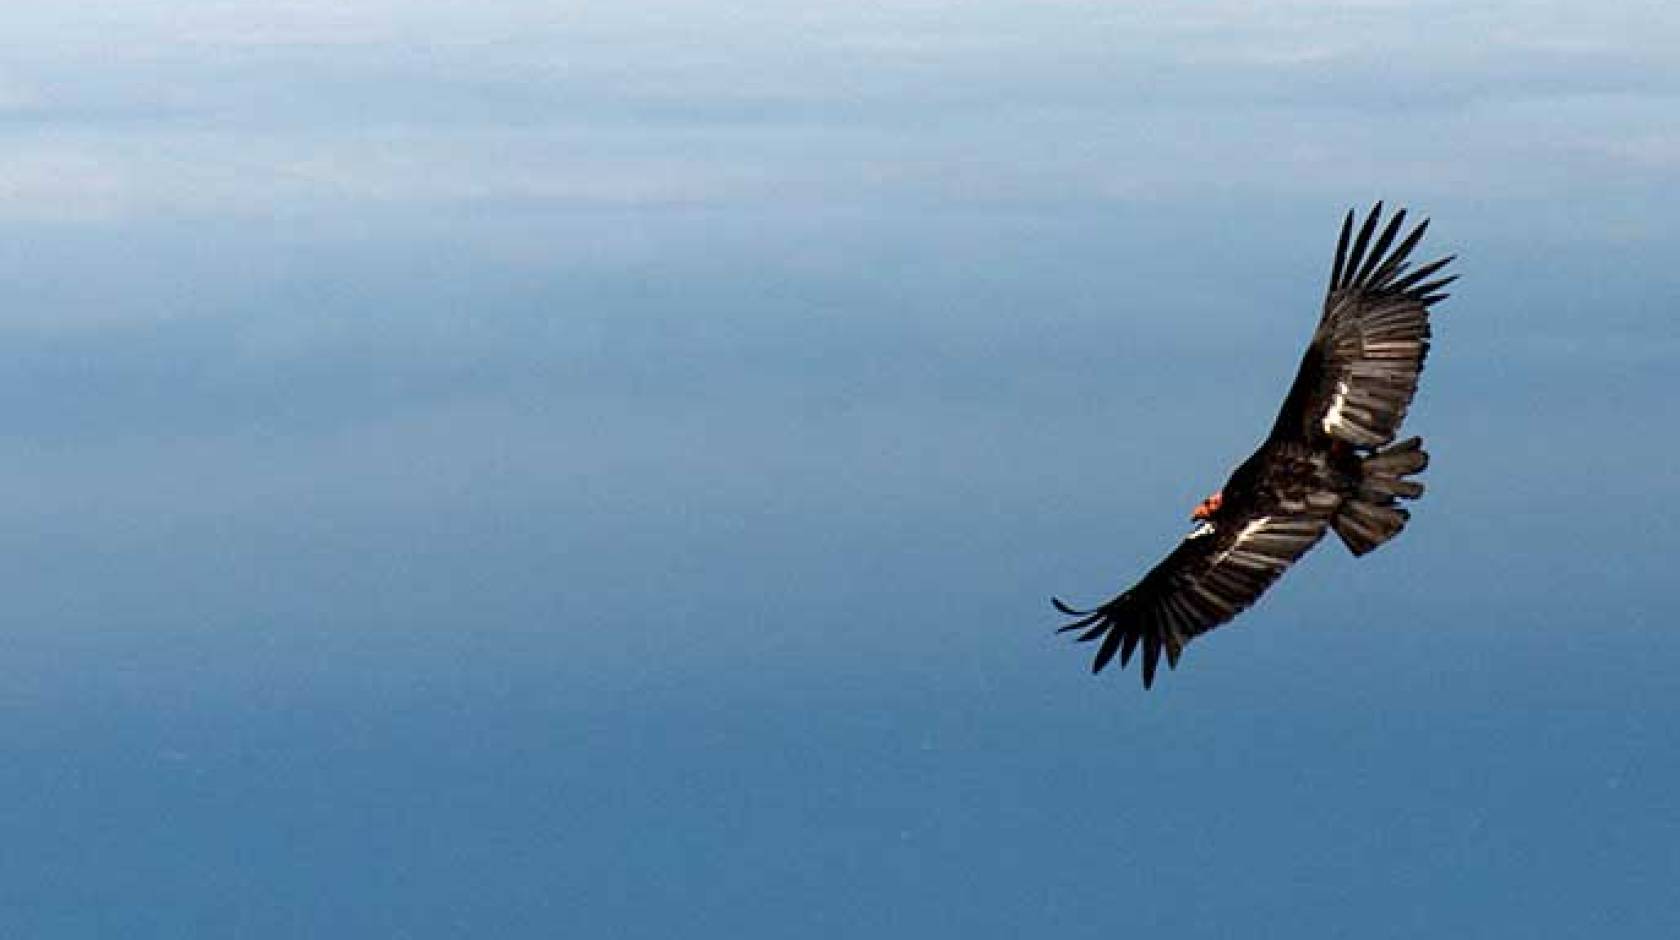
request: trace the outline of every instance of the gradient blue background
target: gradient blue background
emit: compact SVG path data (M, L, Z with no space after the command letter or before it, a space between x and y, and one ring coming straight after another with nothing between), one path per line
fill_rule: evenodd
M0 14L0 587L0 935L23 937L1547 937L1680 935L1680 637L1672 567L1680 544L1675 358L1680 354L1680 17L1671 3L1282 3L655 3L636 5L136 2ZM1089 678L1087 653L1052 636L1048 594L1099 601L1155 560L1268 425L1314 319L1341 211L1382 197L1434 216L1428 252L1460 252L1463 282L1439 313L1436 352L1410 425L1437 456L1406 536L1360 563L1329 544L1146 695L1133 672Z

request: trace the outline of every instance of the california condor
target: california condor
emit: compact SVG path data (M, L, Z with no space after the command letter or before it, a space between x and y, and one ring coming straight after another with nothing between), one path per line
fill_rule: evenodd
M1231 620L1249 606L1331 528L1355 556L1363 555L1400 533L1410 515L1397 501L1421 496L1424 484L1408 478L1424 469L1429 459L1417 436L1393 443L1415 393L1429 347L1431 306L1449 296L1441 291L1457 276L1438 277L1452 256L1414 267L1408 259L1429 226L1426 219L1396 243L1407 214L1402 209L1377 233L1383 206L1379 201L1354 234L1354 213L1350 209L1341 229L1322 316L1269 436L1231 475L1224 487L1197 506L1191 517L1197 524L1174 550L1132 588L1093 610L1077 610L1053 597L1055 608L1076 619L1058 632L1079 631L1079 642L1100 641L1092 667L1098 673L1118 654L1123 668L1141 644L1142 684L1151 687L1162 651L1174 669L1188 641Z

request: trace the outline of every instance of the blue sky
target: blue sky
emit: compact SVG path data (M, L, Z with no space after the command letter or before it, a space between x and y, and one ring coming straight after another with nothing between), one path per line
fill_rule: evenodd
M1667 4L1461 3L888 3L813 9L793 4L298 3L142 2L0 16L0 386L12 423L0 446L7 625L0 633L0 925L19 936L1111 936L1348 935L1672 936L1680 924L1680 755L1672 578L1680 459L1671 438L1680 199L1680 18ZM1341 212L1379 197L1434 217L1428 248L1462 258L1410 428L1430 443L1429 490L1404 538L1360 562L1327 545L1145 695L1131 674L1090 678L1085 654L1052 637L1047 595L1100 600L1169 549L1190 510L1266 430L1313 320Z

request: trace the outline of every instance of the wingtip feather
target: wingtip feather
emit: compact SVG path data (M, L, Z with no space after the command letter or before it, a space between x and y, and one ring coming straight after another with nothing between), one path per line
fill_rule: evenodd
M1148 689L1152 687L1160 658L1161 644L1159 637L1152 632L1144 637L1144 651L1141 666L1142 670L1144 687Z
M1356 212L1350 207L1345 214L1338 238L1328 290L1333 294L1340 286L1343 273L1346 266L1348 248Z
M1354 282L1355 272L1363 268L1366 255L1366 251L1384 204L1379 200L1373 207L1361 226L1350 251L1347 263L1342 275L1342 281L1338 286L1345 287Z
M1087 616L1095 612L1092 610L1085 610L1074 608L1064 602L1058 597L1052 596L1050 599L1054 608L1061 613L1068 616L1081 617Z

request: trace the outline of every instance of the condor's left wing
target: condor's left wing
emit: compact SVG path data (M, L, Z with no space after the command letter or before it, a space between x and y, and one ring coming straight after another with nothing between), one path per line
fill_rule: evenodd
M1413 268L1410 257L1429 226L1425 220L1400 239L1407 214L1402 208L1378 231L1383 209L1379 201L1354 235L1354 213L1348 212L1341 229L1323 313L1272 431L1272 437L1311 441L1338 440L1360 447L1378 447L1395 439L1415 394L1430 346L1432 305L1448 297L1444 290L1457 276L1438 276L1453 259L1447 256Z

